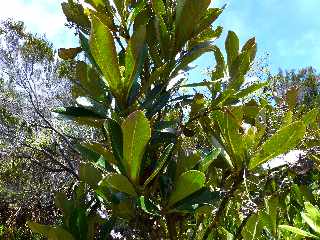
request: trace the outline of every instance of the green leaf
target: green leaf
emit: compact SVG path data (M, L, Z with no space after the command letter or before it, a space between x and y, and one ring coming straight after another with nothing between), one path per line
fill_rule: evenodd
M123 157L123 135L121 127L115 120L111 119L107 119L104 123L104 127L105 129L108 133L111 143L112 150L116 160L117 160L118 166L122 174L125 174L125 170L123 164L122 165Z
M229 31L227 37L225 44L225 48L227 53L227 59L229 70L232 68L233 63L238 56L239 52L239 40L237 36L233 31Z
M116 49L111 31L91 12L91 17L92 25L90 38L89 43L92 55L100 68L111 90L115 96L120 97L124 88L122 84L121 79L118 61Z
M178 0L176 8L176 18L175 22L176 34L176 46L178 50L191 38L195 31L196 27L199 22L201 18L205 13L211 1L209 0Z
M221 199L221 194L217 191L214 192L210 191L206 188L203 188L199 190L178 202L173 205L175 206L172 206L172 210L169 211L171 212L194 213L197 209L205 205L212 205Z
M52 228L52 226L40 224L36 223L37 222L28 221L27 224L32 231L34 233L38 233L43 235L47 237L50 229Z
M104 159L108 161L108 163L116 164L117 163L114 156L111 151L107 149L102 145L98 143L89 143L81 145L101 155Z
M299 93L299 89L294 87L293 87L289 89L286 94L286 101L290 110L293 110L297 103Z
M154 10L156 14L156 15L161 16L165 14L166 12L165 6L163 2L163 0L154 0L150 1L152 2L152 7Z
M125 120L122 124L121 128L123 133L123 164L127 173L129 177L134 183L139 184L139 175L141 162L148 142L151 136L151 132L150 125L148 120L145 116L143 112L138 110L130 114Z
M238 91L241 87L245 80L245 76L248 71L249 71L250 67L250 60L249 55L245 52L246 53L241 53L234 61L231 67L230 69L229 67L230 82L228 86L230 88L234 89Z
M208 8L201 19L200 18L199 24L196 29L196 34L200 33L201 32L205 29L209 27L210 29L212 24L217 18L218 18L223 11L223 8L209 8L209 10Z
M167 161L168 158L171 152L174 145L175 144L171 143L165 148L158 161L158 164L154 171L152 173L145 182L143 186L144 186L144 188L156 177L163 167Z
M97 113L92 110L87 109L83 107L77 107L71 106L73 107L60 107L53 110L53 112L55 112L66 116L72 119L74 118L81 117L97 119L102 119L106 118L98 113Z
M214 54L216 62L216 65L214 70L212 71L211 80L216 80L220 79L224 77L225 63L224 57L221 51L218 47L215 47L214 50Z
M79 53L82 51L82 48L78 47L74 48L67 48L69 49L64 48L60 48L58 51L58 55L61 59L66 60L70 60L75 58L78 54Z
M214 149L208 154L204 157L200 163L199 170L205 173L213 161L217 158L221 151L221 149L217 148Z
M249 39L242 48L241 52L247 52L250 58L250 63L253 62L254 59L257 51L257 45L254 37L250 39Z
M60 227L54 227L56 228L51 228L49 232L48 233L48 240L74 240L74 237L67 231L64 228Z
M75 148L80 153L82 157L90 161L95 163L100 157L100 154L99 154L95 151L92 150L83 144L77 144L76 143Z
M178 160L176 170L176 175L177 177L181 175L182 173L192 169L196 166L199 161L200 161L201 157L200 151L196 151L191 153L183 152L178 158Z
M134 35L130 38L126 52L125 59L125 82L124 84L127 91L127 96L129 93L133 83L138 77L142 67L143 63L145 48L146 31L146 27L145 25L141 25L133 34Z
M142 210L151 215L160 216L160 212L158 208L152 201L148 199L143 196L142 196L137 199L137 204Z
M252 84L246 88L245 88L241 90L237 93L236 93L234 97L235 99L239 99L243 98L256 91L267 85L267 83L254 83Z
M167 206L170 207L172 206L179 201L187 197L195 192L199 190L204 186L205 182L205 177L204 173L201 172L196 170L191 170L182 174L177 180L175 184L175 188L173 192L170 195L169 200Z
M239 132L239 128L241 127L242 116L238 117L235 110L233 111L228 111L224 112L219 110L212 113L213 118L216 119L219 131L223 141L224 142L223 147L228 154L232 160L232 164L239 168L242 163L244 159L245 153L245 148L244 143L242 140L242 136Z
M209 44L211 43L207 42L204 42L206 43L202 43L195 46L178 60L177 64L172 74L171 73L171 78L175 77L179 72L181 70L183 70L187 68L190 63L197 59L203 54L214 50L215 47Z
M304 115L303 115L302 119L306 126L307 126L311 124L315 121L316 121L317 117L319 113L319 109L317 108L315 108L311 110Z
M72 200L68 200L66 194L63 192L57 192L56 194L55 192L55 196L54 200L56 207L60 209L63 213L64 218L68 219L71 215L71 213L73 210L73 204Z
M118 191L123 192L135 197L137 194L133 186L129 180L128 179L128 178L121 174L108 174L98 185L103 187L106 186L114 189Z
M101 180L102 176L101 172L90 163L82 163L80 166L79 173L79 177L81 181L83 181L89 185L92 189L96 189L100 180Z
M319 209L314 206L310 203L309 202L305 202L305 210L301 215L303 219L313 230L319 234L320 234L320 223L319 225L320 219L320 213Z
M82 5L74 2L72 1L68 1L68 3L65 2L61 3L62 9L68 21L69 21L76 24L77 25L83 30L88 31L89 28L90 30L90 22L87 16L84 12L84 9Z
M267 140L260 148L254 156L250 159L249 169L251 170L273 158L281 154L283 154L292 149L303 139L306 129L304 123L300 121L296 121L291 124L284 127L280 129Z
M244 240L253 240L257 239L257 237L261 235L262 227L259 220L259 216L258 214L254 214L250 216L246 224L241 233L242 233Z
M317 238L317 236L305 231L298 228L286 225L279 225L279 228L296 234L300 236L313 238L316 239L320 239L318 236Z
M103 95L104 93L104 84L103 80L101 80L97 71L88 64L84 62L80 61L79 61L76 66L76 77L78 81L79 79L79 84L75 83L74 86L79 88L79 90L78 90L82 96L85 95L89 96L95 99L97 99Z

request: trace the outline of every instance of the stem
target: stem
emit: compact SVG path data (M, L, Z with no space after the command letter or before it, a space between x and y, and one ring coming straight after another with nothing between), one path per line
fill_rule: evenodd
M231 189L224 197L221 202L217 212L212 222L208 227L206 230L204 235L202 239L205 240L209 237L210 233L216 228L225 212L225 209L229 201L233 196L235 192L239 186L242 182L244 169L242 169L239 174L236 178Z
M166 215L165 218L166 218L167 226L169 234L169 239L171 240L175 240L179 239L177 237L177 233L176 229L175 220L173 216L172 215L170 216L171 215Z

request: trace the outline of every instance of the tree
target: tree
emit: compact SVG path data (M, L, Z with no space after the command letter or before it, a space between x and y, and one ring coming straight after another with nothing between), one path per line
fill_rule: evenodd
M1 23L0 46L0 77L1 81L0 88L0 161L0 205L1 209L0 223L4 225L4 237L15 238L21 229L22 234L28 234L25 230L25 221L32 216L44 223L55 223L56 217L52 218L52 212L56 212L53 202L52 192L57 191L63 187L69 187L70 182L74 181L72 175L77 177L76 168L79 157L71 143L77 136L70 136L74 127L69 124L63 124L52 117L51 109L62 104L71 104L70 81L66 78L59 76L64 62L58 59L52 45L45 38L26 32L23 22L16 22L12 20L8 20Z
M61 5L67 18L77 28L80 41L80 48L60 49L60 56L73 59L82 50L85 56L83 61L76 61L76 73L79 81L75 81L72 88L75 96L79 95L74 106L56 109L57 113L80 124L86 124L100 130L97 141L81 141L77 148L82 154L84 159L79 168L79 182L70 198L63 193L56 193L56 203L63 213L63 223L55 227L29 222L30 229L51 239L80 239L109 238L111 230L120 231L124 237L128 234L123 228L128 230L131 238L146 239L253 239L257 236L263 239L279 237L277 221L277 205L284 202L292 183L279 183L277 177L284 181L289 169L280 169L281 174L270 173L261 166L267 161L296 147L302 140L309 122L306 118L298 116L284 123L272 133L266 132L265 112L273 108L265 99L241 101L246 97L267 84L255 83L248 86L244 85L246 76L255 58L256 43L254 38L250 39L240 48L238 36L230 30L225 43L226 59L218 47L214 45L214 40L221 35L221 26L213 29L212 25L223 9L209 7L210 0L176 1L172 0L134 1L103 1L87 0L91 7L86 9L80 4L71 0ZM182 71L188 71L188 64L207 52L213 53L216 63L209 79L199 83L183 84L181 80L172 85L172 80ZM182 94L181 89L204 87L210 92L206 97L202 94ZM202 132L206 139L194 140L196 151L188 149L190 138L197 138L197 132ZM105 210L106 218L98 214L97 209Z

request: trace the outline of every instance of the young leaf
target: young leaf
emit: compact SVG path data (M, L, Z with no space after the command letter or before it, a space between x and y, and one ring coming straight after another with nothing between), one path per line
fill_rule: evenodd
M102 72L112 92L117 96L121 96L121 91L123 90L123 86L121 86L121 79L118 61L117 54L114 42L113 37L110 31L92 12L91 17L92 25L90 39L89 43L91 52L95 60Z
M191 37L195 30L195 27L199 22L201 18L205 13L211 1L209 0L178 0L176 8L176 19L175 23L176 31L176 46L179 50Z
M233 63L238 56L239 52L239 40L237 36L233 31L229 31L227 37L225 44L225 48L227 53L227 60L229 69L231 69Z
M284 127L280 129L267 140L260 148L256 154L252 157L250 161L249 168L251 170L271 159L292 149L303 139L305 132L306 128L303 122L297 121L291 124Z
M160 157L159 162L156 168L148 178L145 182L143 186L144 186L144 188L156 177L161 170L165 164L171 152L174 145L173 142L166 147Z
M142 111L135 111L128 116L122 124L121 128L123 133L123 164L128 175L131 180L135 183L139 183L139 175L141 164L142 158L144 154L145 148L151 136L151 131L149 122Z
M124 85L126 89L128 95L133 83L137 78L141 69L143 63L143 59L145 47L146 30L146 26L142 25L135 31L133 35L129 41L125 57L125 80Z
M204 173L201 172L196 170L191 170L184 173L178 178L176 182L174 191L171 193L167 206L170 207L172 206L179 201L187 197L195 192L199 190L204 186L205 182L205 177Z
M124 175L120 174L108 174L99 184L99 186L106 186L114 189L118 191L126 193L132 196L137 196L137 194L133 186L128 179Z

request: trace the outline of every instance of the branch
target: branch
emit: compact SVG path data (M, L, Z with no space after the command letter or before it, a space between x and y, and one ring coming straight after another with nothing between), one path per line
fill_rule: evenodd
M204 240L208 239L209 236L213 229L216 229L217 226L220 221L221 217L224 215L225 211L225 209L229 201L233 196L235 192L241 184L243 180L243 175L244 169L242 169L236 178L230 191L226 194L222 200L213 220L206 230L204 235L202 239Z

